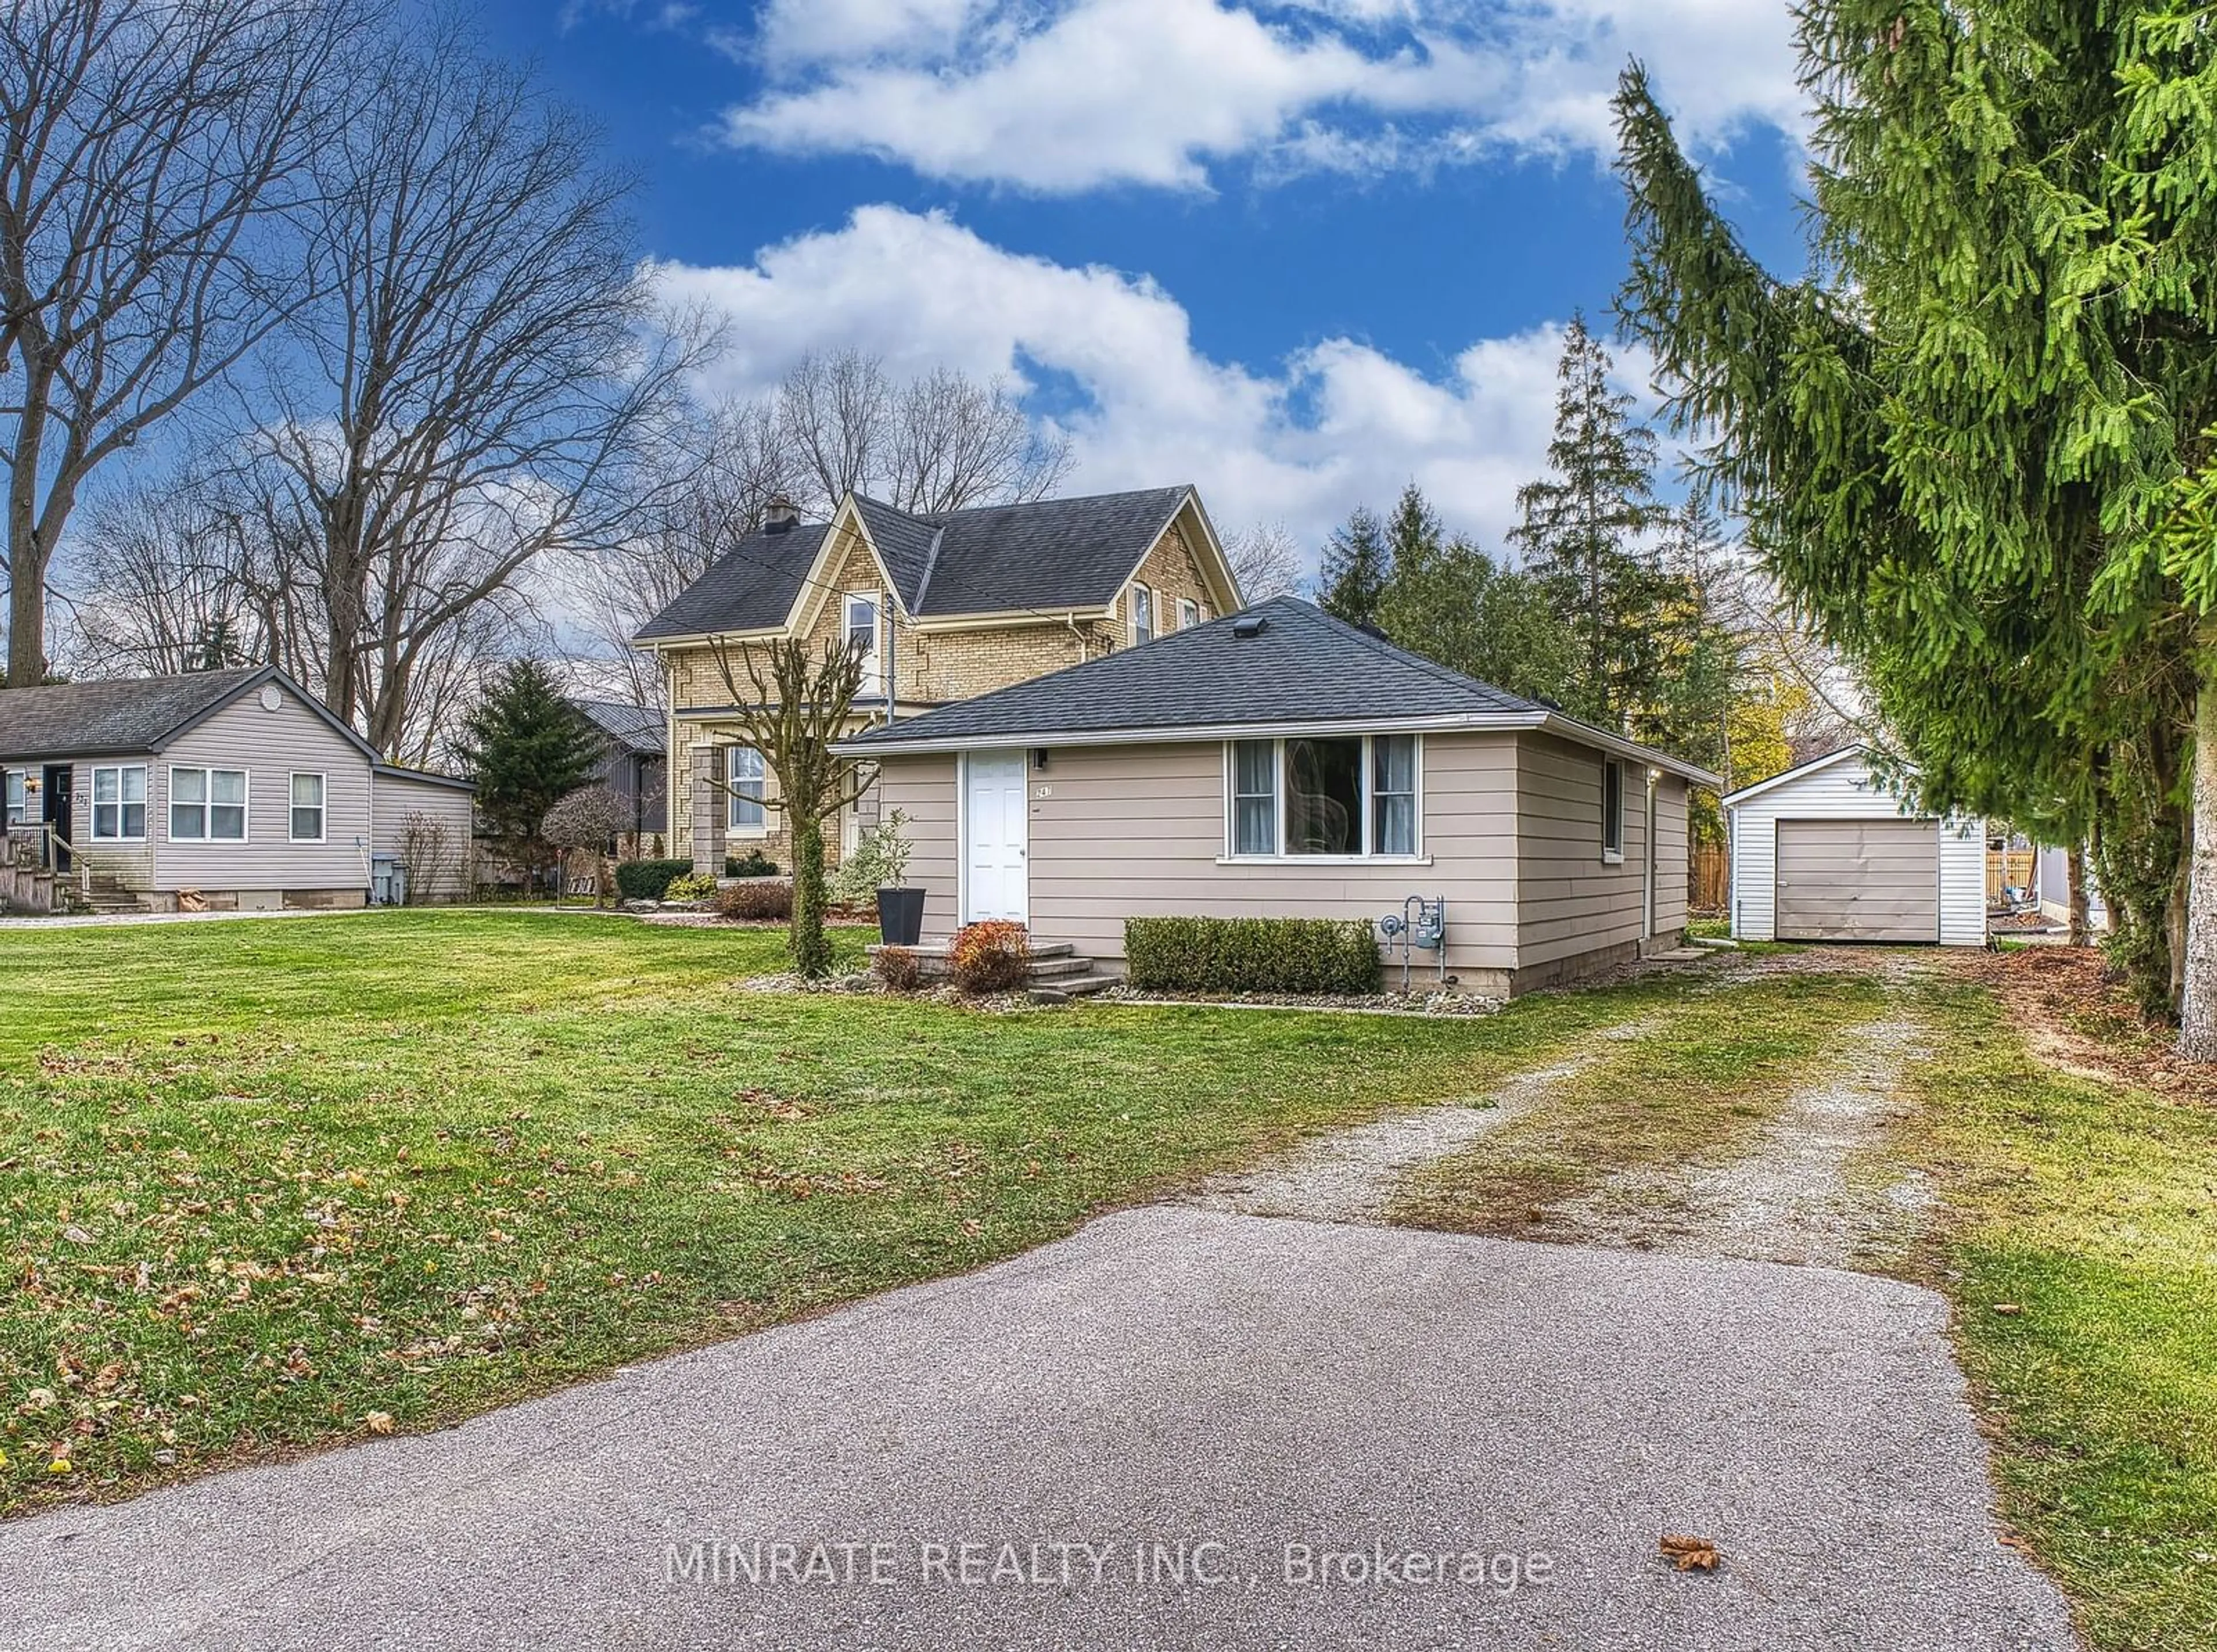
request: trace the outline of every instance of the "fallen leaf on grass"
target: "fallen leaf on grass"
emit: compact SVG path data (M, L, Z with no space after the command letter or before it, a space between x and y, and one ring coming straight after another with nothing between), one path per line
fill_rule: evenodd
M1714 1572L1720 1562L1720 1553L1711 1540L1696 1536L1665 1533L1659 1539L1660 1552L1673 1561L1676 1569L1682 1572L1695 1569Z
M380 1411L371 1411L365 1417L365 1426L371 1434L382 1436L392 1434L394 1427L394 1420L389 1414Z
M2005 1316L2020 1316L2023 1311L2022 1305L2010 1302L1999 1302L1992 1305L1992 1311L1997 1315Z

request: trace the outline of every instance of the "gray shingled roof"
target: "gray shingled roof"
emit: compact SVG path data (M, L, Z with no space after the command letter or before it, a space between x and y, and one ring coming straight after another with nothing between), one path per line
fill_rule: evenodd
M0 690L0 759L14 761L140 753L160 749L170 739L271 671L269 667L250 667L174 676L74 684L37 688Z
M758 531L745 536L637 633L639 640L776 628L787 619L828 529L826 524L798 524L780 532Z
M604 733L633 751L660 752L664 744L664 715L659 708L640 706L627 702L577 699L571 703Z
M857 495L855 506L904 608L917 618L1034 609L1050 613L1106 607L1189 496L1190 487L1182 486L986 507L933 516L917 515ZM818 524L750 535L637 633L640 641L775 627L789 614L827 528Z
M950 739L1207 727L1323 723L1461 715L1542 715L1548 708L1471 679L1329 616L1306 601L1288 596L1244 611L1264 622L1259 635L1239 636L1235 616L1164 635L1152 641L859 735L846 745L874 749Z
M940 529L940 545L918 603L903 598L917 617L1024 609L1053 610L1102 607L1108 603L1189 496L1191 488L1183 486L973 509L936 518L909 518Z

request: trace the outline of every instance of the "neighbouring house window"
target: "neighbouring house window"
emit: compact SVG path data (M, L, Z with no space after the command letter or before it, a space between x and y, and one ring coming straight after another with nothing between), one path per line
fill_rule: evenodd
M92 838L96 841L143 841L146 835L146 770L144 765L96 767L92 771Z
M727 784L730 789L727 825L731 829L762 830L766 823L764 783L765 768L762 752L749 746L734 746L727 749Z
M846 632L848 646L862 661L861 689L864 692L876 692L880 687L880 665L879 608L875 598L867 595L849 594L845 600Z
M168 835L172 841L208 840L241 842L246 839L247 775L242 770L201 768L171 768Z
M1615 759L1605 759L1603 767L1602 807L1602 833L1604 860L1621 860L1623 843L1623 765Z
M0 794L0 827L13 827L22 824L26 815L26 774L24 770L10 770L4 772L4 792Z
M1200 605L1195 600L1189 598L1181 598L1177 604L1179 628L1189 628L1200 623L1201 617Z
M1145 585L1136 585L1132 587L1131 607L1131 627L1133 643L1136 646L1151 640L1155 634L1153 594Z
M1275 741L1236 741L1233 746L1233 854L1238 855L1270 855L1277 852L1278 840L1275 775L1276 749Z
M1415 735L1394 734L1233 741L1229 747L1229 853L1234 857L1414 857L1419 854L1419 746Z
M325 838L325 777L319 773L293 773L290 778L290 840L306 843L321 843Z
M1371 853L1380 855L1411 855L1415 852L1417 814L1415 737L1410 734L1372 738Z

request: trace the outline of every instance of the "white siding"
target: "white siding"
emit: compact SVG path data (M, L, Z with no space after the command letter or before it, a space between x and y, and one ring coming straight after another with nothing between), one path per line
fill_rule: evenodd
M1862 756L1850 755L1765 790L1730 807L1732 934L1743 939L1769 940L1775 937L1776 824L1781 820L1917 819L1875 777ZM1984 945L1985 936L1984 868L1985 840L1980 822L1932 820L1939 858L1940 934L1942 944Z
M266 710L256 693L243 696L180 736L149 764L150 837L157 844L153 888L165 891L362 891L367 887L370 820L369 758L289 690L275 684L281 698L276 710ZM169 808L171 770L180 767L243 770L249 775L247 835L244 843L171 839ZM293 843L290 837L290 783L294 771L324 775L324 829L321 843Z
M1939 824L1940 851L1940 939L1942 945L1983 947L1986 939L1985 887L1985 834L1982 822L1953 817Z
M410 869L417 882L407 897L412 905L466 900L473 889L473 794L463 789L380 771L374 775L374 826L370 838L374 854L400 857L403 839L411 815L423 815L444 826L446 846L436 867Z

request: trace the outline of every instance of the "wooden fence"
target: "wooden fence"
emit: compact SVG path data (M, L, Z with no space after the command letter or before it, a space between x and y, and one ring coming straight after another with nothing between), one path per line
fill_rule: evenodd
M2004 888L2028 888L2031 882L2035 863L2035 851L2029 850L1990 851L1986 857L1986 899L1989 908L1996 908L2004 904Z
M1695 843L1689 846L1688 900L1691 913L1710 917L1726 915L1729 901L1730 865L1728 849L1722 844Z

